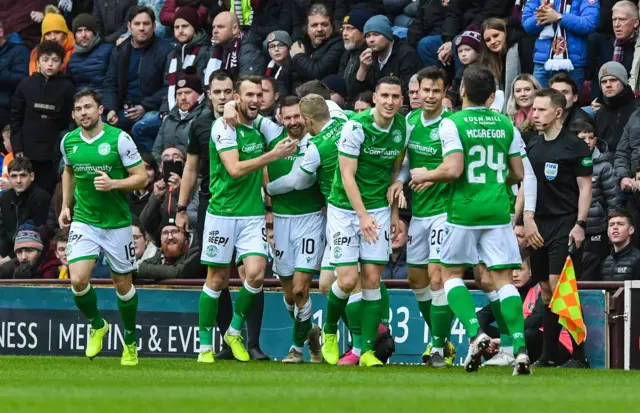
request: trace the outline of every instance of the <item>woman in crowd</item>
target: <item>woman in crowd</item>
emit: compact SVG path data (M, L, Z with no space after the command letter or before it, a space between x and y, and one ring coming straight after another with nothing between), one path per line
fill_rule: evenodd
M533 113L532 108L535 92L542 88L537 80L530 74L520 74L515 79L511 86L510 96L507 102L507 114L517 128L524 132L535 128L532 121Z
M356 101L354 103L354 112L359 113L365 110L373 108L374 104L373 103L373 95L371 91L367 91L360 93L357 97Z

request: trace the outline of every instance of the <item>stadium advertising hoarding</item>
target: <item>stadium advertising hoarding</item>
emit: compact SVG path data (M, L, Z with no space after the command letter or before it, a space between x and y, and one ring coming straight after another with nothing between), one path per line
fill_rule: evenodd
M68 288L11 286L2 286L0 290L0 355L83 355L88 337L89 326L74 304L73 297ZM195 357L199 347L197 331L198 319L197 309L200 291L139 288L138 345L141 357ZM429 331L421 316L412 292L408 290L389 290L391 306L390 313L391 326L396 345L396 353L391 361L398 363L418 363L429 339ZM282 302L281 292L266 292L261 347L270 356L280 359L287 355L291 341L292 322ZM605 292L599 291L580 291L588 331L586 352L593 368L606 368L606 329ZM112 328L104 343L103 356L120 356L122 349L122 328L117 309L115 291L110 288L96 288L102 315L111 323ZM451 340L458 350L457 363L466 355L468 344L463 326L456 319L452 327ZM315 291L311 294L314 310L313 321L319 325L325 320L326 297ZM488 303L484 295L474 290L472 294L478 308ZM340 345L343 350L347 348L344 329L340 328ZM214 345L217 349L222 341L218 332L214 337Z

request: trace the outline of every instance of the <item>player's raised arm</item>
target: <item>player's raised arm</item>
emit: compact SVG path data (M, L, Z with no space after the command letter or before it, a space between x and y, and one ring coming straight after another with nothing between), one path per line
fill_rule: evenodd
M296 190L303 190L313 185L316 180L315 172L320 164L320 155L315 145L311 142L306 150L303 160L299 167L295 167L287 174L269 183L266 188L268 194L272 196L278 195Z

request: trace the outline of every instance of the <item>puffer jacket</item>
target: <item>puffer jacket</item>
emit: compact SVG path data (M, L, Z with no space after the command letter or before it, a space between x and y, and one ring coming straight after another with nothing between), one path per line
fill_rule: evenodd
M299 83L304 83L309 80L322 79L327 76L338 72L341 58L344 50L344 44L341 36L335 34L326 40L319 47L314 49L308 36L304 42L306 53L301 53L292 58L291 68L293 72L297 74Z
M588 42L588 35L594 32L598 24L600 11L598 1L590 0L573 0L570 12L564 13L560 23L561 28L566 28L569 57L574 67L585 67L587 62ZM544 27L537 24L534 12L540 5L540 1L528 1L523 9L522 20L523 27L527 33L534 35L539 36ZM542 39L538 38L535 43L534 60L535 64L543 64L549 59L552 42L552 39ZM554 0L554 7L557 12L561 6L562 0Z
M101 43L87 53L81 53L77 52L72 55L70 59L67 72L72 78L77 89L91 88L97 90L102 96L102 101L106 113L117 108L116 88L112 78L107 78L110 58L113 52L114 46L107 43Z
M16 32L7 37L7 41L4 45L0 47L0 109L10 110L11 96L22 79L28 76L29 54L29 50L25 47L21 38Z
M640 250L630 243L628 246L617 252L613 251L604 261L602 269L602 276L603 281L615 281L640 280Z
M616 148L614 159L614 166L618 181L626 177L634 178L636 169L640 166L640 111L636 110L630 117L625 127L619 142Z
M592 185L592 200L587 219L586 235L599 234L605 232L607 228L607 220L608 212L619 205L619 200L617 194L617 179L611 161L613 157L609 152L601 153L599 149L595 148L592 153L593 166Z
M152 154L160 164L162 152L170 146L174 146L182 152L186 153L189 136L189 131L192 124L202 112L207 104L205 99L206 95L202 94L198 103L183 119L181 119L178 106L174 107L167 115L162 123L159 132L152 149Z

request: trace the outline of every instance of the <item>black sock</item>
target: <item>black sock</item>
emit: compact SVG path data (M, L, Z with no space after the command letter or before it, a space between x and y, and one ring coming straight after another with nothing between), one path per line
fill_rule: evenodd
M247 348L261 347L259 342L264 310L264 291L260 291L256 296L255 302L253 308L249 314L246 322L247 334Z
M228 288L224 288L221 292L219 299L218 306L218 311L216 319L218 329L223 336L230 326L233 314L233 310L231 296L230 292ZM223 340L222 346L223 348L227 347Z
M572 345L573 347L573 351L571 357L573 360L577 360L583 362L585 361L584 344L584 342L579 345L576 342L573 338L573 336L571 336Z
M545 304L542 317L543 325L543 344L542 359L554 362L556 359L556 355L560 332L562 327L558 322L559 318L557 314L551 312L551 310Z

